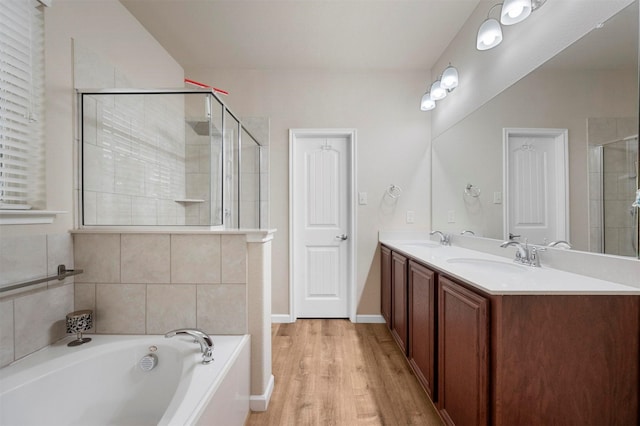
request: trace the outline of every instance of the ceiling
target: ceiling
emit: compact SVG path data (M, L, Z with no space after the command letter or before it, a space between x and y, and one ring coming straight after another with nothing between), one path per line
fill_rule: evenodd
M477 6L480 0L119 0L185 69L200 68L282 70L336 70L347 71L370 70L429 70Z

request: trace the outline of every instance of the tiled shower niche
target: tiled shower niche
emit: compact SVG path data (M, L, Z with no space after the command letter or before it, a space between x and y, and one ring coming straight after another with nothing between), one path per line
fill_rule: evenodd
M263 147L211 90L126 90L106 89L95 91L79 91L80 155L78 202L80 209L80 226L207 226L255 229L267 226L260 211L264 197L261 191L265 165Z

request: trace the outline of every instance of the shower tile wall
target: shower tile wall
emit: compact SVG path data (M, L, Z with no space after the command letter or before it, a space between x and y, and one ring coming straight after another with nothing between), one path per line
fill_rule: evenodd
M185 225L210 225L211 194L211 162L216 160L211 158L212 152L212 147L217 146L209 135L198 135L193 128L187 126L186 143L185 149L186 155L185 172L186 170L186 198L202 200L202 202L185 203L186 215Z
M85 162L84 181L84 225L185 225L185 206L174 200L185 199L185 129L182 97L158 95L85 96L84 117L95 117L95 121L84 127L85 142L83 146Z
M630 177L630 171L634 166L629 161L629 157L638 158L637 143L632 144L621 139L636 135L638 131L638 118L588 118L589 164L589 191L590 251L627 256L634 256L631 240L633 234L630 207L635 191L636 179ZM603 153L602 144L617 140L622 141L607 145Z
M242 196L243 200L241 204L242 211L248 211L252 212L252 217L247 218L246 223L253 224L253 227L260 227L264 229L269 228L269 154L270 132L270 122L268 118L264 117L242 117L241 121L249 131L257 140L261 145L260 152L254 152L254 156L259 156L259 165L252 158L249 172L243 169L243 173L249 173L244 178L244 185L253 185L258 187L253 188L251 197ZM259 171L259 176L254 175ZM255 204L259 201L259 205Z
M88 225L185 225L185 206L175 200L185 198L185 139L184 102L181 96L146 95L120 95L85 98L84 117L84 156L85 163L84 184L84 223ZM131 87L127 77L107 61L82 44L74 40L74 84L76 88L122 88Z
M179 327L198 327L212 334L244 334L248 331L247 292L247 244L245 235L169 234L86 234L74 234L76 267L85 269L85 273L77 277L75 287L75 309L93 309L95 313L95 332L122 334L160 334Z
M0 294L0 367L4 366L52 343L66 335L64 320L67 313L73 311L74 301L73 289L74 277L69 277L60 282L56 280L13 291ZM16 283L57 273L57 265L64 264L71 270L74 266L72 238L70 234L51 234L45 235L6 237L0 238L0 284Z

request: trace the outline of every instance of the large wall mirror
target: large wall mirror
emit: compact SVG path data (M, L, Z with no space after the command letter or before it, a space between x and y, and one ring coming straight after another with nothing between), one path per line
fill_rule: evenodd
M469 229L478 236L500 239L514 238L536 244L547 244L559 240L567 240L574 250L638 257L638 209L631 206L639 181L638 123L639 113L638 70L639 8L636 0L588 34L447 130L432 141L432 228L457 233Z

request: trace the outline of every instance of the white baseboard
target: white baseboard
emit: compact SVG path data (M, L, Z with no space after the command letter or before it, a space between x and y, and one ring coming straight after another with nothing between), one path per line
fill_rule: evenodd
M378 315L357 315L356 318L356 322L359 323L385 323L384 317L382 315L376 314Z
M271 317L271 322L274 323L290 323L294 322L289 314L272 314Z
M250 395L250 411L266 411L268 407L269 403L274 387L274 377L275 376L271 375L264 394L260 395Z

